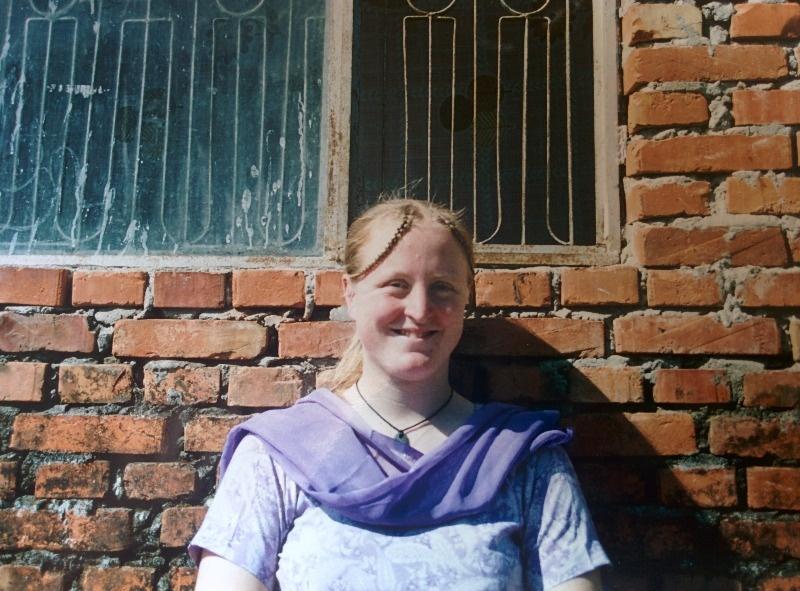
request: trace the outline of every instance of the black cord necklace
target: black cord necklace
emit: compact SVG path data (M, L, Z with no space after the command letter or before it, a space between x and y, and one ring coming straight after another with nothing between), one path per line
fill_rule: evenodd
M419 421L403 429L399 429L384 417L368 402L359 389L358 382L356 382L355 387L359 396L366 406L380 419L397 432L393 439L407 444L409 440L406 433L429 421L444 409L450 402L454 396L454 392L452 388L448 397L443 404L439 407L431 414Z

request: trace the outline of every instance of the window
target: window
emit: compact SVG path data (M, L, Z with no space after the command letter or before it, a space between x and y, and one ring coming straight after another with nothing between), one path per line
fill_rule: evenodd
M174 256L336 257L348 221L382 190L412 187L411 192L465 210L475 234L480 260L492 262L569 262L572 258L612 256L618 247L614 152L616 80L613 8L598 0L193 0L75 1L13 0L0 16L5 44L0 59L0 142L6 155L0 162L0 252L7 255L62 256L124 263L126 256Z

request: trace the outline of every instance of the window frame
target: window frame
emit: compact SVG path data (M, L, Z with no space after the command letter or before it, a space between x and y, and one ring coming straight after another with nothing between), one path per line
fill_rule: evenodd
M104 267L173 268L255 268L259 267L328 268L339 266L342 261L348 221L353 54L354 0L325 0L324 73L322 107L321 162L318 211L318 234L321 253L317 255L192 255L142 254L128 255L66 254L0 254L0 265L74 265ZM478 265L538 265L542 264L591 265L613 264L619 261L621 244L618 145L618 43L616 2L593 0L593 63L595 90L594 125L596 244L591 246L561 245L475 245L476 261Z

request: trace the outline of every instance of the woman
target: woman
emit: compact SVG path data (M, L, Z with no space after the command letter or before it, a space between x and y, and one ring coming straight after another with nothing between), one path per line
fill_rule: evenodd
M346 246L344 286L347 308L355 323L355 338L336 369L332 391L316 390L289 409L262 413L231 431L220 463L224 474L207 517L189 549L200 563L196 590L332 589L363 590L421 589L557 589L561 591L591 591L601 588L596 569L608 561L596 537L568 458L558 444L566 442L570 435L556 428L557 413L531 411L496 403L477 406L451 388L448 377L449 359L461 336L465 309L473 288L473 259L470 239L456 215L438 206L414 200L387 200L373 207L351 225Z

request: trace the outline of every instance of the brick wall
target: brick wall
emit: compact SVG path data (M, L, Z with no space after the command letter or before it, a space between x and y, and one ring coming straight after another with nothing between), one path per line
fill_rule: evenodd
M624 248L619 264L606 267L479 269L476 306L455 362L465 391L534 406L559 408L578 433L570 449L603 540L616 565L607 582L609 590L787 590L800 588L800 186L797 133L800 129L800 3L625 3L621 20L620 122L627 122L621 199L625 205ZM339 272L328 270L155 271L76 268L7 268L0 272L0 589L191 589L194 574L183 548L200 522L215 482L217 457L227 431L251 412L289 405L324 378L353 331L340 317Z

